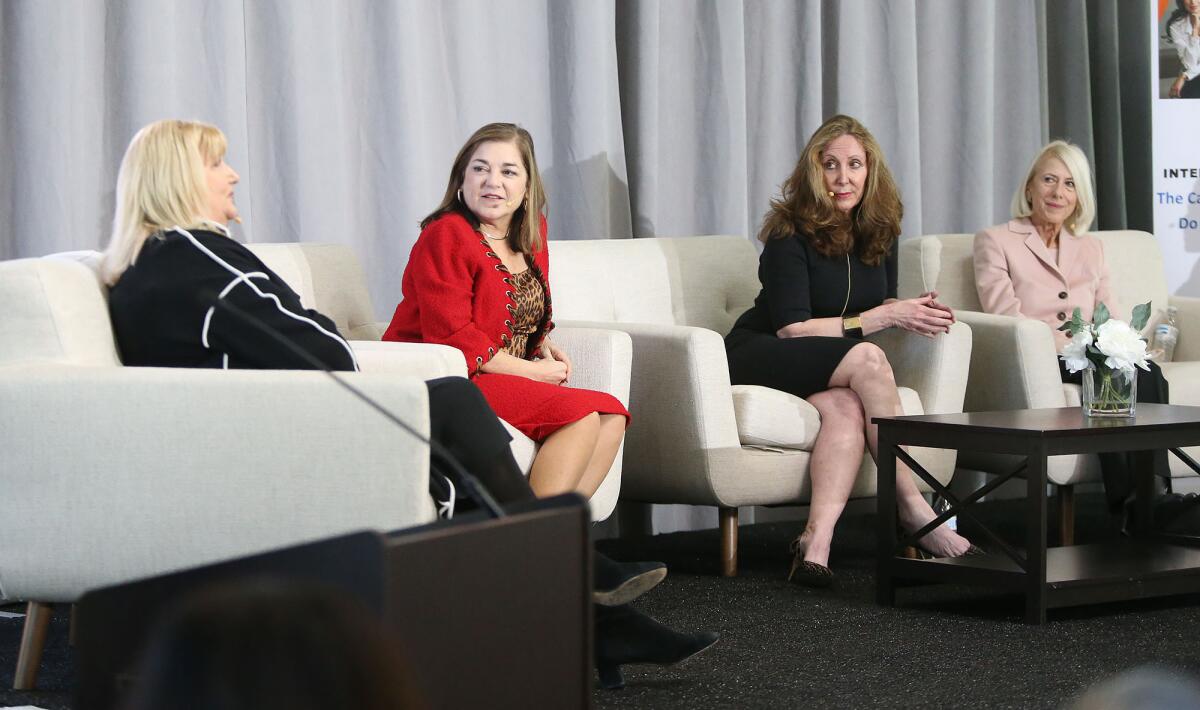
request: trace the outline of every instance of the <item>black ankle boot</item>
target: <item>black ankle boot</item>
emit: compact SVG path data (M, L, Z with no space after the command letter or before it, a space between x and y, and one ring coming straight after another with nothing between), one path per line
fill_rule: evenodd
M598 552L594 552L593 602L605 606L616 606L628 603L655 586L664 579L667 573L666 566L660 562L616 562Z
M600 688L615 689L625 687L620 665L634 663L649 663L661 665L677 664L712 646L720 636L712 631L689 634L677 632L627 605L613 608L596 607L595 630L595 654Z

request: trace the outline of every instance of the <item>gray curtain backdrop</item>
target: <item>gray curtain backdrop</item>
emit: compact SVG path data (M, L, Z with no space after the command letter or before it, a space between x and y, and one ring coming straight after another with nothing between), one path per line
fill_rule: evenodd
M790 171L808 136L825 118L840 111L860 118L879 139L905 199L904 235L973 231L1008 218L1008 202L1035 151L1052 136L1078 141L1096 162L1101 228L1150 226L1149 78L1149 15L1142 3L1116 0L500 0L2 0L0 12L0 260L102 246L107 240L117 168L127 142L140 125L165 117L193 118L219 124L230 140L228 160L243 176L237 197L245 222L237 231L247 241L318 241L350 244L366 266L378 315L386 319L400 296L400 278L421 218L440 201L455 151L475 128L490 121L516 121L532 131L549 194L551 239L614 238L730 233L753 239L769 199Z
M1115 0L1046 2L1044 24L1047 77L1046 83L1048 134L1078 143L1091 158L1095 173L1098 205L1097 229L1132 228L1153 231L1151 124L1151 51L1158 51L1151 27L1148 1Z

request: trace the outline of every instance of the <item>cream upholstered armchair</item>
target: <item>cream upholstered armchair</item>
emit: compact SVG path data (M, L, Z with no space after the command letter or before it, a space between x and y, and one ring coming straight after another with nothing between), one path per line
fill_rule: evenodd
M305 305L321 312L333 319L340 332L351 338L361 366L365 371L397 371L429 378L453 375L466 377L466 363L459 351L447 346L438 345L379 342L387 323L377 322L360 263L351 248L342 245L296 243L262 244L246 245L296 291ZM631 346L628 335L613 330L563 327L554 330L554 339L570 353L573 361L572 386L609 392L628 406L629 394ZM592 520L604 520L614 511L621 488L622 458L619 452L610 472L590 501ZM537 444L508 424L503 423L513 438L512 449L518 464L528 474L536 452ZM551 272L552 288L556 289L560 279ZM555 293L556 317L559 299Z
M733 236L700 236L696 237L554 242L550 252L555 291L555 311L559 324L620 329L632 336L633 370L630 401L633 421L626 438L623 498L648 503L681 503L719 507L722 574L736 575L738 506L804 504L809 498L808 458L820 424L818 412L803 399L761 386L731 386L722 336L751 304L759 289L756 248L745 238ZM956 325L948 335L932 339L900 332L885 332L871 338L886 350L901 387L901 398L906 414L961 412L972 335L966 326ZM955 467L954 452L914 448L912 453L944 485ZM866 455L851 496L870 497L876 492L875 466Z
M902 298L935 288L941 300L955 309L959 320L971 326L974 337L964 411L983 411L1078 406L1081 400L1080 387L1061 383L1056 360L1055 344L1049 327L1041 321L982 313L975 285L973 262L973 234L924 235L901 243L899 292ZM1161 366L1170 386L1171 402L1181 404L1200 404L1200 299L1171 296L1167 289L1160 250L1154 236L1143 231L1098 231L1093 234L1103 241L1115 299L1126 309L1150 300L1154 312L1147 330L1163 320L1167 305L1179 308L1180 338L1172 363ZM1076 483L1100 480L1098 458L1093 455L1051 456L1046 475L1059 491L1059 538L1065 545L1073 542L1073 492ZM1016 468L1016 459L1008 456L961 452L959 467L996 474L1006 473ZM1192 473L1186 465L1171 456L1172 475L1181 476ZM1194 458L1200 455L1200 447L1185 450ZM1128 319L1128 312L1117 316Z
M53 602L73 602L86 590L362 529L391 530L431 521L435 514L428 492L428 448L344 391L322 373L248 370L232 371L122 367L113 338L104 291L93 270L95 253L80 260L51 257L0 262L0 509L0 601L28 602L14 685L23 690L34 686ZM428 434L427 390L419 378L354 373L353 383L424 435Z

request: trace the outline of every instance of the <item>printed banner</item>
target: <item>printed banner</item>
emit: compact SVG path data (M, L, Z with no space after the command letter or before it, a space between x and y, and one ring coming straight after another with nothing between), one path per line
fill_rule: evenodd
M1173 294L1200 297L1200 139L1200 0L1149 0L1150 10L1153 14L1152 30L1155 34L1151 61L1153 96L1154 231L1162 249L1169 291Z

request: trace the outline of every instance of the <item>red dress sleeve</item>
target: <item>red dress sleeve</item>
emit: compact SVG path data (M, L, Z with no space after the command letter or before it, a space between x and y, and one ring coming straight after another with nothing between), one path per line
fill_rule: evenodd
M481 261L474 257L478 251L475 236L462 219L444 218L431 223L423 230L412 250L402 280L402 300L384 336L386 340L416 341L450 345L462 351L469 372L474 373L495 354L499 347L474 321L475 286Z

